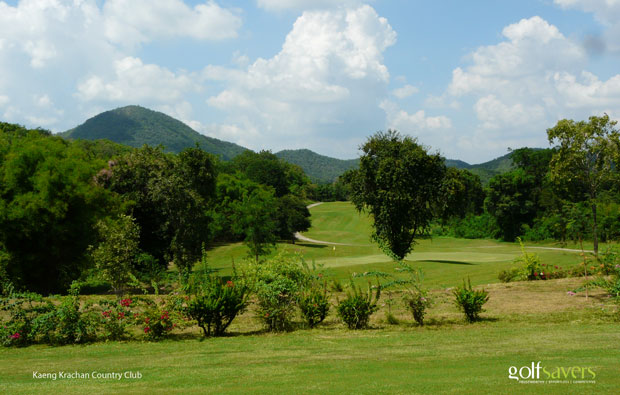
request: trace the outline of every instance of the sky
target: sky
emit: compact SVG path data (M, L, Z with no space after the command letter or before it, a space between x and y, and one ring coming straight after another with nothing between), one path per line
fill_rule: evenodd
M549 146L545 131L564 118L579 120L605 113L620 120L620 0L448 0L436 1L398 0L205 0L0 0L0 121L62 132L101 112L134 103L179 118L200 133L257 150L308 149L345 160L359 156L359 146L378 130L395 129L446 157L477 164L505 154L509 148Z

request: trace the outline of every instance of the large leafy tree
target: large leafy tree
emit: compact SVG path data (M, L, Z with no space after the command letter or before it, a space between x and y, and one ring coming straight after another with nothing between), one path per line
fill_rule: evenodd
M87 149L40 130L27 130L16 125L0 124L0 248L5 249L0 254L6 258L6 274L16 284L41 293L62 292L68 288L72 280L77 279L87 264L87 247L95 241L94 226L97 220L115 212L119 201L108 191L94 184L93 177L106 162L95 158Z
M490 181L487 191L487 196L485 202L485 206L488 212L494 216L502 234L502 238L507 241L513 241L516 237L520 235L523 224L531 225L536 215L537 209L535 197L532 192L536 185L534 177L527 174L524 170L519 168L510 172L495 176Z
M439 154L428 154L427 150L411 137L404 137L395 131L389 130L385 132L379 132L369 138L361 148L363 154L360 159L360 168L344 174L351 187L351 199L358 211L368 211L373 219L373 238L386 254L397 260L401 260L412 250L415 238L428 229L441 195L441 188L446 170L442 159Z
M122 195L127 203L127 211L132 214L140 228L140 249L155 257L164 267L170 259L181 269L186 269L200 257L202 244L209 241L210 217L208 213L208 204L215 192L215 173L213 160L210 155L196 148L186 150L178 156L164 153L160 148L144 146L125 155L110 163L109 168L102 171L98 176L99 183Z
M585 193L582 199L589 204L592 215L592 231L595 255L598 255L598 230L597 207L601 191L618 178L618 166L620 155L620 133L615 127L618 122L610 120L609 115L590 117L588 121L560 120L554 127L547 130L548 139L551 144L556 144L556 152L553 157L550 164L552 180L561 184L577 184Z
M258 263L259 257L269 253L277 241L277 213L276 200L271 188L260 187L253 190L243 196L242 200L235 202L234 206L233 221L233 228L236 233L243 235L245 243L249 250L249 255L255 258Z

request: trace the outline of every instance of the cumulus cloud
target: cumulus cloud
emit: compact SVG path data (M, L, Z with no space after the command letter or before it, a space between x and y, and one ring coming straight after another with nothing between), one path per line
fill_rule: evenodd
M389 74L387 67L383 63L383 51L395 43L396 35L386 19L378 16L374 9L369 6L363 6L358 8L343 10L306 11L296 20L279 53L268 59L259 58L243 70L226 69L221 67L208 67L202 72L205 78L226 82L227 88L206 100L209 105L227 113L231 125L241 125L241 121L249 123L262 134L248 144L252 148L272 147L278 149L299 141L309 134L334 138L346 137L347 133L370 133L383 123L380 110L377 106L376 97L387 93ZM346 130L341 127L345 124L364 129ZM332 145L335 153L337 148Z
M338 1L330 0L257 0L257 5L262 8L272 11L279 11L291 9L295 10L322 9L326 8L349 7L359 6L363 3L367 3L370 1L354 0L342 0Z
M400 99L403 99L411 96L414 94L419 92L419 90L417 87L407 84L402 87L395 89L391 92L394 96Z
M605 31L602 37L587 37L584 45L589 49L596 51L601 51L607 49L614 52L620 52L620 1L614 0L554 0L554 3L564 8L579 9L594 14L595 18L605 26Z
M428 130L443 129L449 129L453 126L451 120L445 116L427 116L424 110L419 110L415 113L411 114L399 108L397 104L389 100L385 100L380 103L380 107L385 111L387 118L387 123L389 128L396 129L405 133L418 136L425 134Z
M242 24L241 18L235 12L221 7L211 0L191 8L180 0L107 0L103 8L105 34L108 39L115 43L133 45L151 41L158 38L186 37L203 40L218 40L236 37Z
M470 65L454 69L448 94L461 99L470 98L474 100L473 109L479 123L472 139L478 147L510 144L511 138L513 146L535 145L546 146L546 129L554 125L560 118L584 119L591 115L608 111L612 117L620 106L620 74L602 82L596 75L585 70L587 63L587 54L580 44L565 37L556 27L539 17L533 17L508 26L503 31L504 40L496 45L480 47L469 55Z
M195 89L192 79L182 74L178 75L162 67L152 64L144 64L139 58L127 57L114 62L115 75L111 80L107 81L98 76L92 76L88 78L78 86L77 96L84 101L98 100L111 101L140 102L146 100L165 101L178 100L183 93Z

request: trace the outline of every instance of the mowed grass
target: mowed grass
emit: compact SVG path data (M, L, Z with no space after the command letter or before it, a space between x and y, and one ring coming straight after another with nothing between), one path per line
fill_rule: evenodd
M198 335L197 329L178 338L157 343L139 342L113 342L79 346L51 347L41 346L0 350L0 392L9 394L46 393L82 394L91 393L343 393L615 393L620 386L620 335L617 309L597 290L586 300L584 295L570 296L564 291L580 285L580 279L562 279L551 281L492 285L487 288L491 296L482 322L466 324L452 303L450 293L438 290L431 293L435 302L428 314L426 327L417 327L399 303L391 310L401 321L400 325L388 325L385 320L386 304L372 317L370 329L359 331L346 330L332 312L325 323L316 329L279 334L261 333L251 309L230 327L230 336L200 341L198 337L187 339L188 334ZM549 370L574 366L589 367L596 373L595 384L520 384L508 378L509 366L528 366L538 361ZM117 380L69 379L33 379L32 372L140 372L142 378Z
M312 228L303 235L315 240L326 241L350 245L324 245L306 242L288 243L279 243L272 255L283 252L300 254L308 262L313 262L324 267L334 278L345 282L352 274L374 271L394 272L395 264L370 240L371 230L371 222L367 215L358 213L350 202L333 202L322 204L311 208ZM521 254L520 246L516 243L505 243L492 240L472 240L437 237L418 240L413 252L406 257L407 262L422 269L425 274L425 282L429 287L438 288L461 285L464 278L471 278L472 284L486 284L498 282L497 276L500 271L512 267L514 259ZM247 254L247 248L241 243L235 243L215 247L208 251L208 261L213 267L218 269L224 274L230 274L233 262L240 263ZM528 248L527 252L539 254L542 262L548 265L567 268L582 262L581 254L571 251L562 251ZM559 247L552 243L529 244L538 247ZM577 248L575 244L567 248ZM586 250L592 245L585 245Z
M16 394L45 393L267 393L272 394L339 393L542 393L617 393L620 383L620 312L601 290L590 289L588 300L583 292L571 297L567 292L583 286L584 280L579 278L502 284L497 281L498 271L511 266L520 249L517 244L486 240L422 239L406 260L425 271L424 284L429 288L433 303L427 314L425 327L416 326L402 302L400 291L382 292L379 311L373 315L368 330L352 331L345 328L332 308L325 322L313 330L305 329L297 316L298 330L289 333L273 334L264 332L252 306L233 322L226 337L200 340L200 330L195 327L187 328L172 339L157 343L135 341L59 347L35 346L19 349L0 349L0 393ZM311 238L356 245L352 246L321 246L309 243L279 244L278 250L299 254L320 264L327 275L343 280L351 274L374 270L393 272L394 264L369 242L370 228L368 217L358 215L349 203L329 203L312 208L313 227L306 235ZM508 378L508 367L530 366L538 361L549 370L578 366L591 368L596 374L595 384L521 384ZM481 322L467 325L453 302L452 287L460 285L467 276L491 295ZM59 372L140 372L142 378L117 380L69 379L33 379L33 371L44 373ZM230 273L232 261L239 262L247 252L242 244L216 246L209 251L209 262L223 273ZM574 252L534 249L544 264L566 266L578 264L582 258ZM386 319L388 309L401 324L391 326ZM346 295L341 292L331 295L334 304Z

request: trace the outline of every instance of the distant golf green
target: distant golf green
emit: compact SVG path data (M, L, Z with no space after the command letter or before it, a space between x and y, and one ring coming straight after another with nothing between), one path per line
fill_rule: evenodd
M388 272L394 271L395 263L380 250L370 239L371 229L371 221L367 215L358 213L350 202L329 202L311 208L312 228L304 236L316 240L344 244L348 245L331 245L306 242L288 243L279 243L273 254L280 252L301 254L306 261L315 263L324 267L336 278L342 280L348 278L351 274L378 270ZM506 243L493 240L473 240L438 237L420 239L412 252L407 256L406 261L423 270L425 274L425 283L431 287L446 287L459 285L465 277L470 277L473 284L484 284L498 282L497 276L500 271L511 267L515 258L521 254L519 243ZM225 274L229 273L233 262L240 262L247 256L247 248L241 243L235 243L215 247L208 252L208 262ZM582 260L578 252L571 251L527 249L528 253L535 253L539 255L543 263L565 267L576 265ZM534 245L536 246L557 247L551 243Z

